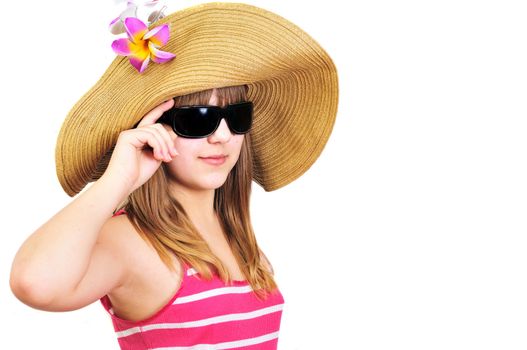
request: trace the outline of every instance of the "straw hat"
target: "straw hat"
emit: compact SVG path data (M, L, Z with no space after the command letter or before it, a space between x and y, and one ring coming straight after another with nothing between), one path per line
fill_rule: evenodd
M56 171L61 185L67 194L72 197L81 191L88 183L96 180L104 173L120 132L132 128L145 114L163 101L170 98L216 87L248 84L248 99L254 103L254 119L251 131L254 168L253 179L267 191L277 190L301 176L319 157L331 133L337 113L338 95L338 82L336 68L330 57L316 41L293 23L264 9L240 3L209 3L191 7L171 14L154 24L169 24L170 38L163 50L176 54L176 58L164 64L150 64L141 75L129 63L127 57L117 57L96 84L74 105L62 125L56 145Z

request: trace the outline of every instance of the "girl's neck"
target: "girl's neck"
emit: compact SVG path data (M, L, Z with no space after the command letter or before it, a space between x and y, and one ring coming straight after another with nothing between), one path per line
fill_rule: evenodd
M173 185L171 189L172 194L179 202L183 207L191 220L196 226L200 226L200 224L205 224L217 221L217 217L214 208L214 196L215 192L214 189L210 190L196 190L178 185Z

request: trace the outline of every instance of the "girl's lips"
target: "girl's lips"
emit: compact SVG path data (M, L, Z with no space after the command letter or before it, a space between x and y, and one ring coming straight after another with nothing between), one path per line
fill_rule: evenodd
M213 165L220 165L224 163L226 159L226 156L215 156L211 157L200 157L200 159L201 159L207 163Z

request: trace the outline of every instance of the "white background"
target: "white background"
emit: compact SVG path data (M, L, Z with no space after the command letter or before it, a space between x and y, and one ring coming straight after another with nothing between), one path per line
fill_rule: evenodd
M527 221L527 103L527 13L522 1L379 1L280 1L247 1L285 17L303 28L329 52L338 68L340 83L339 110L334 132L318 162L299 180L276 192L267 193L255 184L251 208L258 241L273 263L280 287L286 299L279 345L281 350L312 349L525 349L527 345ZM62 190L55 175L54 147L60 126L70 107L93 85L114 57L107 25L121 10L111 1L7 1L2 4L1 88L2 230L0 237L0 329L2 349L118 349L109 317L98 302L76 312L52 313L31 309L17 300L9 290L9 267L19 246L36 229L71 200ZM171 1L169 12L199 3L195 1Z

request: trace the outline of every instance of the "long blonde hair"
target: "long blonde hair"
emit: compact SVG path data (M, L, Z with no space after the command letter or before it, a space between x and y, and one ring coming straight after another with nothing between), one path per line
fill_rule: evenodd
M129 220L142 237L150 242L168 268L175 271L172 261L173 254L191 266L205 279L211 279L214 271L227 283L233 280L224 265L213 253L189 218L183 207L167 190L170 176L165 162L146 183L131 193L121 207L127 212ZM271 273L262 263L262 258L251 223L249 210L252 179L252 162L250 133L246 133L238 161L230 172L224 184L214 192L214 209L218 215L224 233L227 240L243 274L259 297L263 298L277 287ZM247 86L217 88L219 106L246 100ZM174 98L175 106L208 104L212 93L212 89Z

